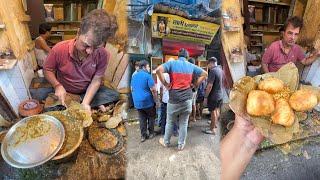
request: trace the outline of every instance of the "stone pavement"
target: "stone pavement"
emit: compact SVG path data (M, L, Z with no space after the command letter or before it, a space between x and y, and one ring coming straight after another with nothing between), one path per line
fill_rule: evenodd
M186 145L184 151L177 151L177 137L172 136L171 143L171 147L167 148L162 147L158 142L160 135L150 140L140 143L140 135L139 124L135 121L130 123L127 127L128 133L127 160L126 178L129 180L136 179L142 180L147 179L173 179L194 180L199 179L203 180L210 179L210 180L219 179L220 163L218 155L219 153L219 145L220 137L216 135L217 136L208 135L201 132L202 129L207 126L207 120L199 120L191 125L188 129L188 135ZM221 134L218 131L217 134Z

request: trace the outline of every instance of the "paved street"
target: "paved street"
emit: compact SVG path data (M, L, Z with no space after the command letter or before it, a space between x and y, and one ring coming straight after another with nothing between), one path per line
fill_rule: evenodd
M220 164L218 156L220 137L205 134L200 131L207 125L207 120L201 120L192 124L188 131L188 136L185 148L183 151L177 151L177 138L173 137L171 141L173 147L165 148L160 145L158 141L161 136L159 135L150 140L140 143L140 137L139 124L136 122L129 123L127 127L129 135L128 137L127 158L128 162L127 171L127 179L137 179L141 180L146 179L178 179L189 180L200 179L206 180L219 179Z

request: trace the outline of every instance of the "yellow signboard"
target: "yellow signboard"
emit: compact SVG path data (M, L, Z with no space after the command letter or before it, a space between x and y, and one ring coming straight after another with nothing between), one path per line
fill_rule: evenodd
M158 38L162 38L175 39L179 40L195 42L205 44L210 44L215 35L219 29L219 25L212 23L208 22L200 21L189 20L176 15L166 14L154 13L152 16L152 37Z

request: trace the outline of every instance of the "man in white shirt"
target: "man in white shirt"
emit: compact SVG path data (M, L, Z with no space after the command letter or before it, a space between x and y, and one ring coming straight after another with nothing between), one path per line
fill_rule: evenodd
M160 94L161 106L161 113L160 120L161 134L164 135L165 131L166 119L167 105L169 98L169 93L165 86L159 80L156 82L158 82ZM164 77L166 82L170 83L170 78L168 73L164 73Z
M164 135L165 133L166 120L167 112L167 104L169 100L169 93L168 89L164 86L158 78L157 81L158 88L156 89L160 92L161 108L160 122L159 122L161 129L161 135ZM164 78L166 82L170 83L170 77L168 73L164 73ZM173 131L174 136L177 136L178 132L178 128L176 124L174 126L174 133ZM168 61L175 60L173 59L169 59Z

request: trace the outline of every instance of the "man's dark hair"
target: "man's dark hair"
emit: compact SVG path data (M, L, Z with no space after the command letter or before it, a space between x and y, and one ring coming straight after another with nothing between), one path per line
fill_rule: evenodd
M211 57L208 59L208 63L216 63L217 61L218 60L214 57Z
M85 16L82 19L80 26L79 35L81 35L85 34L89 31L92 31L95 40L93 45L96 46L101 45L101 44L106 42L110 37L114 36L116 31L118 28L117 22L116 21L116 17L112 15L109 15L105 10L101 9L96 9L94 10L93 10Z
M303 26L303 20L297 16L293 16L293 17L288 18L284 24L283 29L285 32L286 30L290 23L294 28L300 28L300 31Z
M279 29L280 34L282 32L284 32L284 26L281 26Z
M45 34L46 32L50 32L52 27L47 23L43 23L39 25L39 34Z
M178 57L183 57L188 58L189 56L189 54L187 50L183 48L182 48L179 50Z
M189 58L188 61L189 62L193 64L195 64L195 59L193 58Z
M140 62L140 60L136 60L135 62L134 60L134 66L139 66Z
M139 69L143 69L145 67L149 64L148 61L144 60L140 60L142 61L139 61Z

